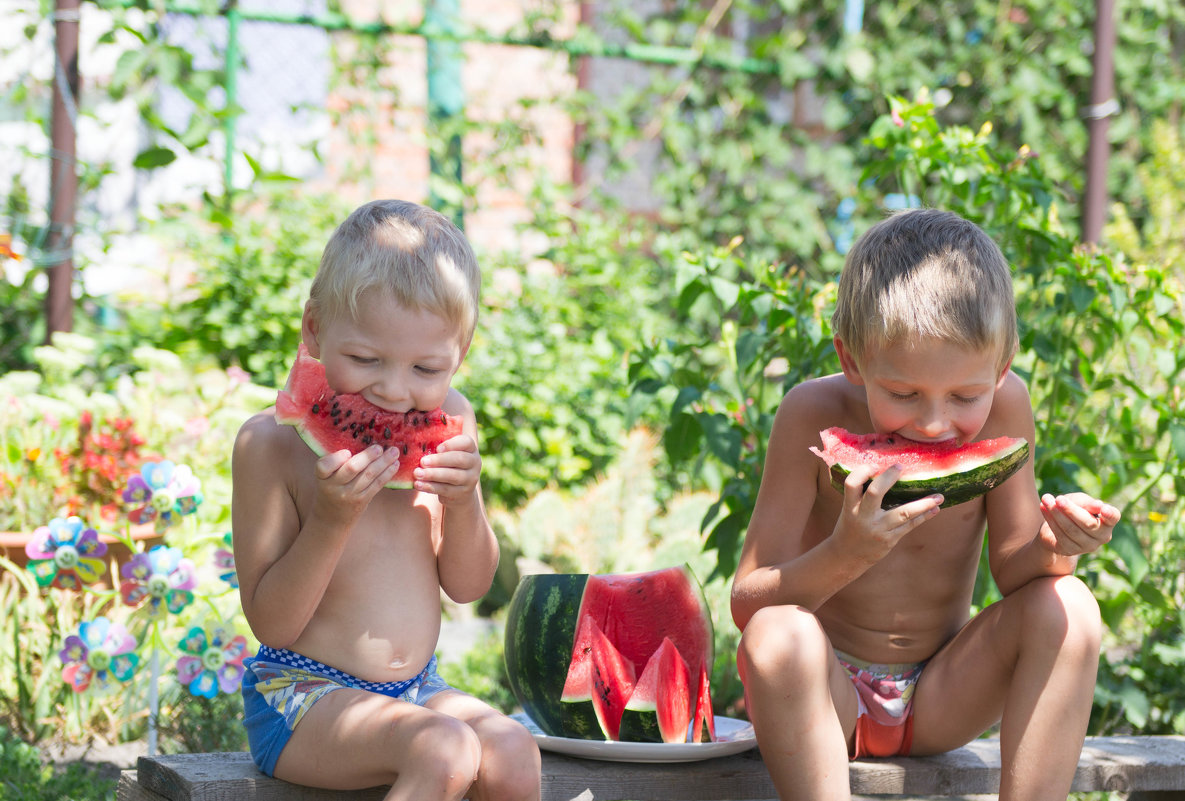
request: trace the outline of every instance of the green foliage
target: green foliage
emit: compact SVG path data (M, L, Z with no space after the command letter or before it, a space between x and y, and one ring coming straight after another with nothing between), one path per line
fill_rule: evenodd
M503 637L500 629L486 634L457 662L442 662L439 667L440 674L449 685L473 695L505 713L514 712L517 703L506 676L503 654Z
M209 220L195 219L193 212L181 212L167 228L180 251L190 253L195 264L193 285L163 310L128 308L130 338L144 337L195 361L212 355L222 367L238 366L250 373L255 381L266 386L282 386L300 341L300 320L310 283L319 263L321 252L333 231L349 210L329 195L264 189L258 195L240 200L232 211L224 213L208 202L204 208Z
M666 276L660 263L645 254L649 231L607 211L564 213L555 197L539 196L535 233L545 237L539 255L525 263L520 254L501 254L485 272L485 300L476 335L457 384L474 404L482 441L483 485L489 496L512 508L547 486L571 487L585 482L608 465L625 430L627 394L621 376L622 356L663 322L654 308L661 302Z
M1110 663L1101 677L1096 725L1179 731L1185 716L1169 677L1182 666L1180 539L1185 530L1185 417L1180 390L1185 381L1183 288L1180 275L1155 264L1128 264L1122 256L1079 246L1059 225L1059 194L1037 156L997 145L988 125L975 132L960 126L941 126L925 95L917 102L892 99L892 112L872 126L868 143L876 152L863 176L870 208L888 192L914 196L926 205L948 208L978 223L998 241L1015 270L1022 343L1013 366L1028 382L1037 422L1036 479L1041 490L1056 493L1080 488L1118 504L1125 513L1111 545L1084 563L1083 574L1096 589L1113 637ZM679 297L710 296L719 328L697 328L694 303L681 302L679 309L689 321L686 337L641 348L630 364L635 393L673 397L663 439L674 465L700 475L710 464L720 499L704 522L708 547L717 550L717 572L730 575L760 481L761 447L783 388L828 368L830 334L822 313L830 313L833 285L806 277L800 284L770 279L782 273L762 262L746 263L734 254L688 257L693 277ZM977 589L977 606L999 596L986 582Z
M675 311L686 320L682 335L646 344L632 353L629 374L635 393L670 410L662 440L670 463L706 480L720 495L702 521L708 535L705 547L718 552L713 577L731 577L756 496L775 409L785 390L807 378L833 371L836 364L823 311L834 286L819 284L798 271L764 263L750 270L734 247L705 255L684 254L677 268Z
M39 801L51 799L73 799L77 801L114 801L116 781L96 776L83 765L71 764L58 771L53 766L44 764L38 749L21 741L6 729L0 728L0 776L4 777L0 785L0 801Z

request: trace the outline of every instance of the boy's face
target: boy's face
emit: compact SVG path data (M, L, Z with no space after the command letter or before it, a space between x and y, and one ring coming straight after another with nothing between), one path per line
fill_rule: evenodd
M325 365L328 383L336 392L361 394L368 401L388 411L432 410L444 404L453 377L461 364L466 350L455 327L433 312L405 307L382 291L367 292L359 301L357 318L342 317L325 324L318 323L306 308L302 324L302 336L311 354Z
M987 420L996 391L1002 384L1008 369L999 370L998 354L994 349L971 350L944 340L926 339L910 344L870 345L859 364L837 339L836 345L846 377L854 383L865 387L869 412L876 433L895 433L915 441L932 442L954 439L961 444L974 440Z

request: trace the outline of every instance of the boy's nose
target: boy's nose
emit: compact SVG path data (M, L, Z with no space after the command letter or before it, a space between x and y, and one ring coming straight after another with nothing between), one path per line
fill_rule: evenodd
M389 411L403 412L411 409L410 394L407 388L407 383L394 375L384 377L373 385L371 389L372 394L378 404Z

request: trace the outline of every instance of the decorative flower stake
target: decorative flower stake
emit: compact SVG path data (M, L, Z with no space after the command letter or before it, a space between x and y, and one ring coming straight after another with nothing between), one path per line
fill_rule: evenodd
M233 635L233 631L221 625L208 631L196 626L190 629L187 635L180 643L180 647L186 654L177 660L177 671L179 680L186 685L193 695L214 698L220 690L227 695L237 691L244 674L242 662L246 654L247 641L244 635Z
M154 620L162 618L167 612L178 613L195 599L192 590L196 585L196 577L193 563L183 556L179 548L157 545L145 553L138 553L120 569L125 581L120 585L121 596L125 604L134 607L147 599L148 616Z
M96 582L102 578L106 567L101 557L106 554L107 548L94 529L86 528L79 517L72 516L68 518L54 518L48 525L37 528L34 532L33 539L26 544L25 551L30 560L27 567L34 575L40 588L51 585L68 590L79 590L83 584Z
M140 658L133 652L137 645L136 640L122 624L110 622L106 617L98 617L93 621L80 623L75 633L67 637L59 656L64 665L62 677L76 692L83 692L93 687L98 693L107 693L117 688L118 683L125 682L132 676Z
M200 483L187 465L176 465L169 460L143 464L140 474L131 476L127 488L122 495L125 502L131 504L142 504L128 513L132 523L141 524L155 521L155 530L160 533L179 520L180 516L192 514L203 500L200 490Z
M214 565L221 571L218 577L233 588L237 589L239 585L232 546L232 532L227 532L223 537L223 541L226 547L216 549L214 555Z

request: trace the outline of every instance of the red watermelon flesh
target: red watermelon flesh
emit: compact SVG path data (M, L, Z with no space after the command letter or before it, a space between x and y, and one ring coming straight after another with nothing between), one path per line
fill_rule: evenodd
M620 732L621 710L597 695L628 700L634 691L634 674L629 675L629 686L609 687L624 673L605 670L598 679L595 663L597 644L602 638L632 667L639 664L647 666L666 641L684 663L690 677L705 673L713 658L714 643L710 616L701 589L686 567L674 567L645 573L589 576L582 599L580 617L561 700L568 703L592 702L601 705L598 713L603 735L616 740ZM691 688L685 678L682 691L689 709L699 704L700 686ZM669 700L664 706L675 707L684 702L674 699L680 691L667 686L656 692ZM658 681L666 685L678 680L665 673ZM613 720L601 720L602 714L617 715ZM686 720L679 741L686 740ZM639 704L648 704L651 700L639 698ZM657 711L657 703L648 707Z
M396 447L401 451L399 471L387 486L393 488L411 488L415 470L424 455L434 452L441 443L462 432L462 419L437 409L429 411L389 412L371 403L360 395L335 393L327 382L324 365L309 354L306 347L302 344L284 389L278 393L275 416L278 423L295 426L301 437L319 457L343 449L355 454L376 443L386 447Z
M693 742L716 742L716 735L711 701L709 677L706 667L700 671L699 680L699 690L689 740ZM704 737L704 730L706 726L708 736Z
M882 471L898 463L903 467L901 480L925 479L963 471L995 461L1002 452L1024 441L1009 437L1001 437L960 445L953 439L937 443L923 443L892 434L854 434L835 426L819 433L825 448L810 448L829 465L842 464L850 469L858 464L874 465Z
M609 740L619 740L621 720L627 702L633 692L635 683L635 669L631 661L625 658L600 629L593 624L591 653L592 683L592 702L598 721Z
M878 473L896 464L902 465L902 472L897 481L884 495L881 506L891 507L936 494L943 495L942 507L954 506L981 496L1003 483L1026 463L1029 453L1028 442L1022 438L1000 437L959 445L953 440L937 443L918 442L893 434L852 434L838 426L819 432L823 448L809 448L828 465L832 484L842 493L848 475L859 466L873 466Z
M670 639L665 637L659 648L649 659L626 704L621 726L621 736L628 740L626 729L637 716L646 719L653 713L662 742L671 743L682 743L688 740L688 727L692 717L692 697L690 689L690 676L686 662ZM633 712L643 713L634 717Z

